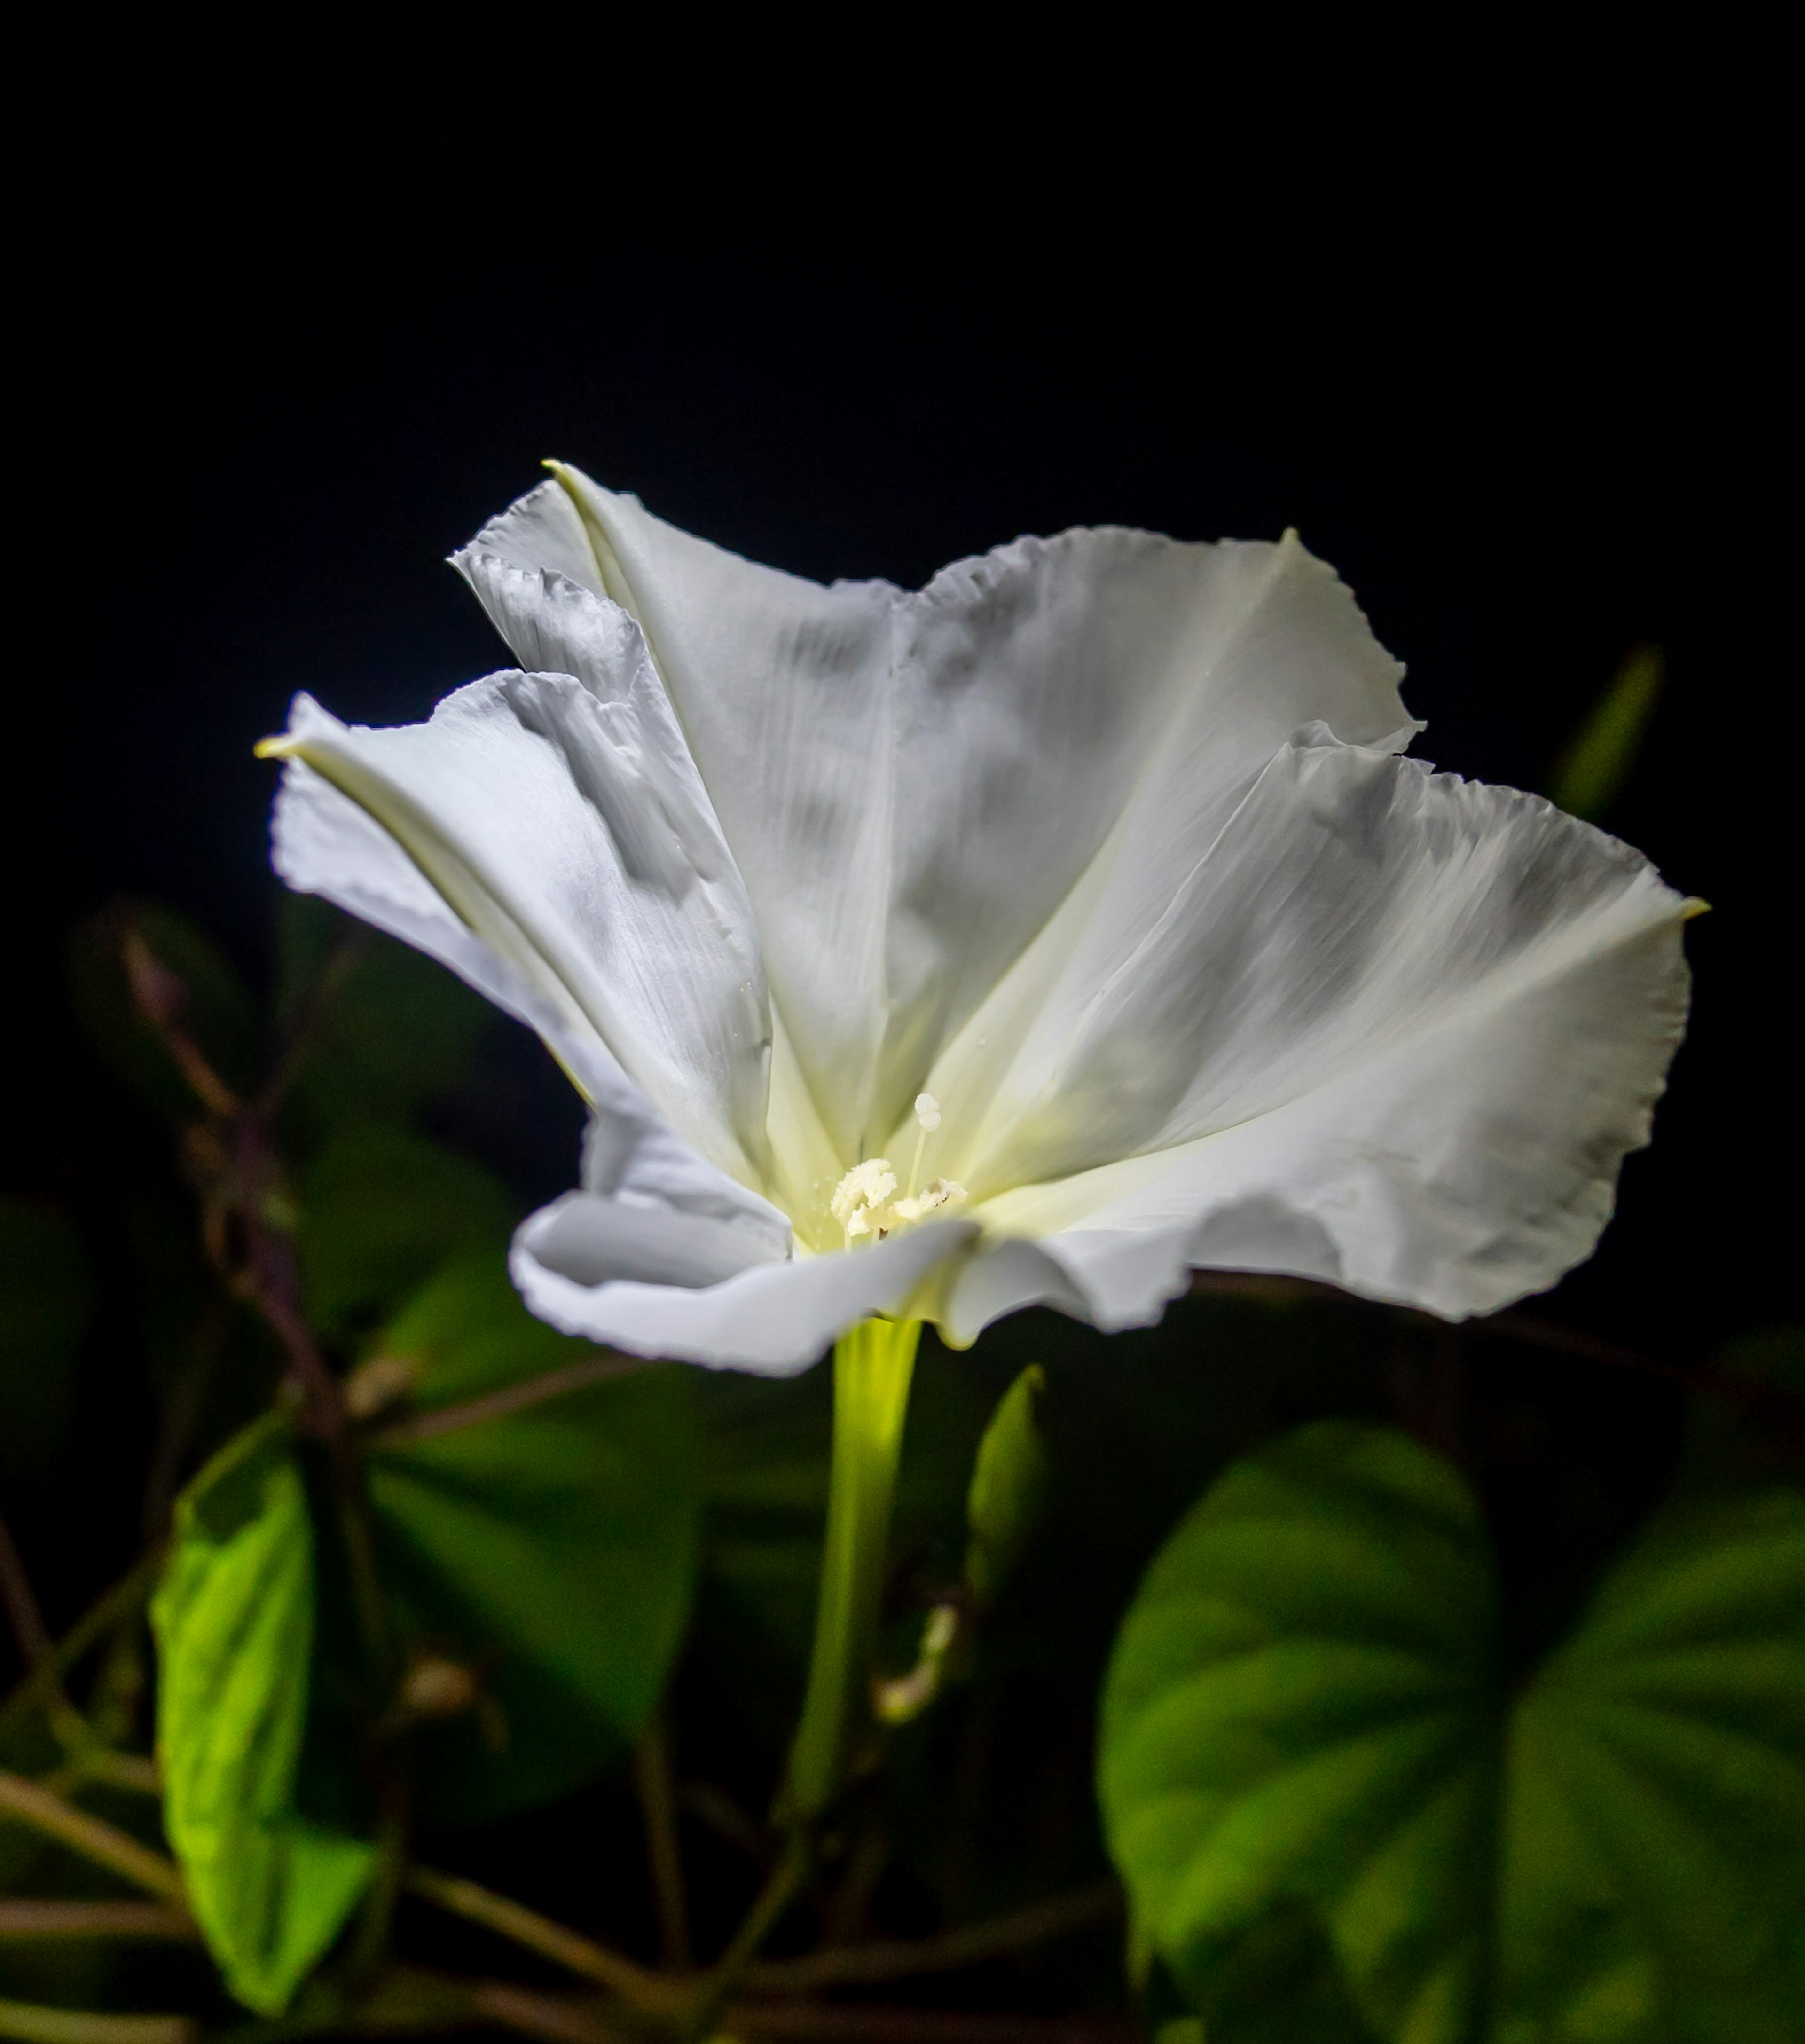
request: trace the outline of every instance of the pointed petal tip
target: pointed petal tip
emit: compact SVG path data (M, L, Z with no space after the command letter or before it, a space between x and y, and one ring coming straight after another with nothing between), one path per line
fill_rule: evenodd
M1712 911L1712 905L1700 897L1688 896L1683 902L1680 913L1682 922L1689 921Z
M298 755L301 745L298 739L294 733L283 733L267 737L258 741L253 747L254 756L259 759L286 759Z

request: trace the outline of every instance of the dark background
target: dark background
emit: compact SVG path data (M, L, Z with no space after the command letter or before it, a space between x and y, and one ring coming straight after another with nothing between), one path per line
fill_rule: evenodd
M4 1173L15 1189L53 1189L106 1170L106 1128L62 1002L60 950L71 920L122 890L171 900L217 930L248 970L264 966L272 896L264 829L274 771L250 755L301 687L348 719L404 721L505 656L443 556L561 455L687 528L794 571L921 581L945 561L1026 532L1116 520L1197 538L1300 532L1354 587L1429 726L1416 749L1446 769L1531 787L1628 650L1646 641L1665 648L1670 684L1634 778L1608 821L1713 910L1689 930L1697 1006L1651 1151L1629 1163L1619 1219L1554 1310L1676 1361L1697 1361L1729 1335L1791 1316L1798 1097L1784 982L1792 940L1791 702L1797 651L1768 624L1786 564L1765 479L1780 461L1780 317L1757 224L1653 184L1426 213L1371 200L1229 232L1223 202L1012 225L1009 212L921 236L780 230L534 235L484 223L431 248L384 223L351 247L331 218L226 219L180 200L159 213L124 180L109 239L45 243L15 422L28 452L10 556L23 644L8 683L13 1054ZM523 1166L540 1193L564 1183L563 1108Z
M1784 328L1762 229L1728 194L1642 182L1634 159L1611 186L1467 201L1425 159L1403 199L1325 182L1301 208L1223 188L1077 210L1041 187L921 217L666 229L601 173L586 210L459 217L428 247L420 210L365 206L355 241L329 204L229 213L229 161L183 192L114 178L105 225L47 229L29 268L15 389L14 656L6 691L10 1056L0 1190L49 1194L94 1225L103 1282L129 1289L105 1250L117 1188L170 1177L168 1136L98 1072L65 993L65 945L76 921L121 893L167 900L213 931L254 980L270 975L275 905L265 829L275 770L251 755L302 688L348 720L402 721L507 657L443 557L562 455L686 528L793 571L922 581L947 561L1024 532L1116 520L1196 538L1274 536L1289 524L1350 582L1408 674L1421 755L1459 773L1532 787L1632 647L1662 647L1669 683L1634 778L1607 822L1713 910L1688 928L1697 1003L1650 1150L1628 1161L1619 1212L1596 1257L1534 1310L1689 1370L1742 1334L1797 1319L1798 1026L1784 989L1795 939L1795 643L1776 624L1785 584ZM1030 1356L1051 1366L1054 1448L1091 1480L1064 1508L1087 1554L1096 1656L1146 1557L1217 1459L1305 1416L1399 1403L1380 1316L1350 1316L1312 1343L1233 1301L1192 1301L1157 1333L1102 1345L1031 1314L1000 1327L974 1359L991 1393ZM1486 1492L1530 1653L1552 1636L1608 1551L1666 1482L1682 1420L1673 1385L1549 1350L1473 1342L1474 1400L1496 1435L1527 1410L1559 1421L1491 1454ZM151 1414L139 1358L123 1347L86 1365L81 1470L23 1513L19 1530L54 1625L68 1622L130 1550ZM485 1151L528 1205L569 1184L579 1116L571 1094L520 1033ZM557 1813L473 1846L473 1869L515 1892L557 1873ZM679 1735L724 1716L705 1657L677 1693ZM1072 1685L1070 1798L1085 1806L1090 1662ZM1070 1630L1073 1587L1048 1564L1041 1601ZM583 1821L634 1823L618 1782Z

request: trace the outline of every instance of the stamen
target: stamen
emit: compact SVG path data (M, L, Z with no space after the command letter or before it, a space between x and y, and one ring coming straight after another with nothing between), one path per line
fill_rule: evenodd
M842 1227L848 1246L860 1238L884 1239L893 1229L915 1222L942 1206L958 1203L967 1197L966 1188L945 1178L935 1179L921 1193L897 1200L898 1181L890 1161L881 1157L866 1159L845 1174L831 1197L830 1211Z
M961 1202L968 1197L966 1188L954 1181L937 1178L920 1194L895 1201L889 1210L900 1221L914 1221L939 1206Z
M843 1177L831 1200L831 1211L842 1226L847 1240L875 1232L881 1235L883 1228L874 1225L877 1217L885 1212L885 1204L897 1189L897 1178L888 1158L870 1158L854 1166Z

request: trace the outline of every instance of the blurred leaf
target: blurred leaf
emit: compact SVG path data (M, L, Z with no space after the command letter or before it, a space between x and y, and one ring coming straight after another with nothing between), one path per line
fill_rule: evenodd
M302 1978L330 1946L367 1885L374 1857L367 1843L305 1823L295 1813L294 1785L305 1720L313 1631L313 1542L305 1495L284 1419L272 1414L240 1435L202 1470L177 1503L175 1548L150 1612L159 1651L158 1743L165 1779L165 1828L183 1870L194 1911L231 1992L260 2015L280 2015Z
M1050 1482L1049 1463L1035 1417L1037 1402L1047 1387L1044 1370L1037 1363L1023 1369L1000 1401L979 1443L966 1501L970 1538L965 1566L966 1579L974 1596L984 1605L994 1602L1035 1533L1045 1513Z
M421 1740L426 1812L444 1821L470 1821L549 1800L583 1781L640 1727L655 1704L687 1623L700 1543L701 1470L687 1368L648 1366L468 1427L375 1448L371 1459L371 1489L412 1646L472 1669L500 1712L454 1719ZM429 1410L481 1396L601 1353L553 1332L522 1308L499 1256L482 1256L446 1270L403 1310L382 1336L382 1355L417 1364L415 1405Z
M1596 823L1604 816L1626 782L1657 708L1664 680L1664 662L1660 649L1646 646L1632 651L1603 696L1560 754L1550 774L1549 798L1569 813Z
M444 968L415 950L354 921L316 897L290 893L284 903L279 947L278 1005L286 1027L302 1032L290 1097L312 1135L375 1120L399 1120L465 1077L495 1010Z
M1649 1529L1606 1579L1584 1624L1543 1669L1508 1722L1496 1686L1496 1591L1475 1506L1453 1470L1396 1434L1338 1421L1308 1427L1229 1470L1160 1554L1125 1622L1105 1688L1099 1783L1112 1851L1154 1945L1196 1996L1213 2044L1288 2035L1374 2037L1404 2044L1796 2044L1805 1884L1805 1500L1784 1491L1674 1512ZM1302 1999L1279 2029L1259 1981ZM1335 1955L1343 2001L1312 1951ZM1489 2026L1484 2004L1495 1981L1501 2004Z
M769 1380L731 1371L707 1374L696 1385L705 1435L707 1512L705 1565L714 1588L747 1623L798 1663L806 1654L812 1639L828 1491L831 1432L831 1378L819 1368L795 1379Z
M69 956L72 1005L102 1062L157 1112L177 1121L193 1119L201 1105L156 1033L140 1015L129 983L120 948L128 932L134 929L155 958L182 985L182 1026L226 1085L242 1093L251 1089L259 1074L259 1026L257 1005L236 970L204 931L179 912L159 904L121 902L79 926L72 939Z
M378 1125L347 1131L332 1141L305 1178L299 1247L307 1311L317 1330L328 1339L340 1340L397 1304L447 1261L478 1249L505 1246L520 1215L516 1199L489 1172L454 1152L399 1129Z
M1126 1619L1105 1685L1099 1787L1112 1853L1155 1946L1193 1992L1213 2034L1236 1946L1273 1938L1275 1912L1289 1911L1286 1938L1327 1933L1377 2034L1428 2044L1472 2038L1484 1984L1499 1708L1492 1681L1496 1600L1484 1536L1473 1501L1454 1472L1400 1435L1361 1424L1332 1421L1306 1428L1231 1468L1183 1523L1158 1558Z
M1778 1414L1765 1404L1701 1391L1694 1393L1689 1402L1677 1488L1688 1492L1731 1491L1782 1482L1805 1485L1805 1327L1781 1327L1747 1335L1726 1346L1712 1360L1713 1374L1771 1392L1796 1403Z
M44 1470L59 1454L70 1423L77 1353L94 1310L93 1275L79 1235L68 1216L48 1201L26 1197L0 1198L0 1466L11 1478L26 1479Z

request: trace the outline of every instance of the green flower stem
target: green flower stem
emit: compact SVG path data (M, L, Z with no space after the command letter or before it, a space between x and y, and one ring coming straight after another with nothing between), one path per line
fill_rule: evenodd
M897 1470L920 1323L871 1320L843 1335L835 1350L833 1448L826 1539L812 1656L802 1716L793 1747L781 1814L792 1822L812 1820L831 1804L872 1727L870 1690Z

